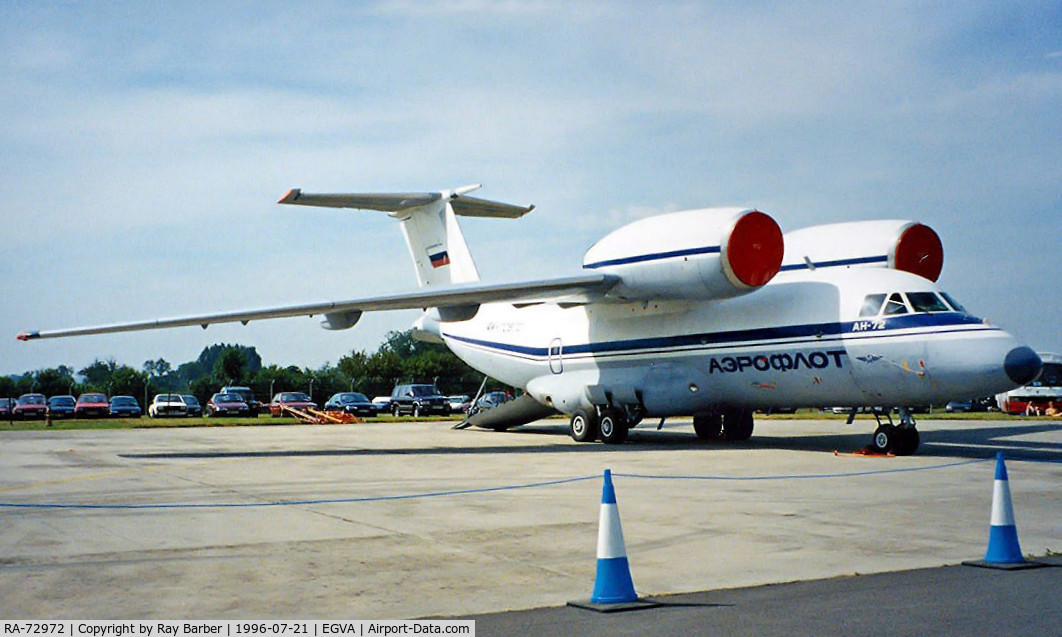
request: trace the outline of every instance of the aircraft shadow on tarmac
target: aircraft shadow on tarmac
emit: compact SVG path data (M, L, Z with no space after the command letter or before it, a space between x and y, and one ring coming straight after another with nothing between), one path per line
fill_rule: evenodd
M1058 462L1062 462L1062 442L1021 440L1021 437L1038 434L1062 432L1062 424L1048 421L1019 421L1012 424L1003 424L999 422L978 422L960 430L941 430L922 433L922 445L917 453L924 455L936 455L949 457L980 458L993 456L997 451L1003 451L1007 459Z
M917 455L935 457L980 459L993 457L997 451L1003 451L1009 459L1062 462L1062 442L1030 441L1019 439L1025 436L1062 431L1062 424L1048 421L1016 421L1012 424L987 421L971 421L969 425L956 430L933 430L930 424L920 429L921 443ZM694 436L691 426L680 424L658 431L652 426L643 425L630 431L629 443L618 448L639 449L650 445L656 448L688 448L699 446L708 449L773 449L832 453L836 452L847 453L863 450L869 443L874 423L870 421L857 421L845 431L836 432L838 424L832 421L823 427L824 435L785 435L786 420L769 421L747 442L700 441ZM507 433L540 434L567 434L567 428L531 425ZM590 445L608 451L618 447L603 445Z
M678 424L658 430L648 423L631 430L628 442L622 445L587 444L562 444L443 446L411 446L395 448L345 448L166 452L119 454L123 458L144 459L202 459L411 455L473 455L496 454L583 453L619 453L658 450L702 448L706 450L774 449L830 453L839 452L846 453L861 450L868 444L870 436L869 422L858 421L850 432L785 436L785 421L775 421L761 428L770 432L755 434L750 441L734 443L698 440L689 425ZM1024 436L1062 431L1062 424L1046 421L1028 421L1006 424L979 421L961 429L945 430L921 429L922 443L917 455L930 457L979 459L992 457L998 451L1003 451L1008 459L1062 462L1062 443L1020 440ZM540 422L504 432L473 430L468 435L491 436L535 436L568 437L567 424Z

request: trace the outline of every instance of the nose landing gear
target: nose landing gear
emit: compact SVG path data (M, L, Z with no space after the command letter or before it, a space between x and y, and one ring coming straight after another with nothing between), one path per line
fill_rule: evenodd
M889 413L885 414L889 422L883 423L879 413L875 412L875 417L879 425L873 434L871 448L875 451L881 453L892 453L899 456L906 455L912 455L920 445L920 435L916 428L916 421L907 410L900 408L900 424L894 424Z

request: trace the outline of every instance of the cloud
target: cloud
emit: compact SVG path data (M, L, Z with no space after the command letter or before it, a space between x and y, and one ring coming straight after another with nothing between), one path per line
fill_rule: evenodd
M1021 270L1058 271L1047 255L1021 249L1027 234L1058 235L1062 163L1056 150L1062 101L1058 54L1030 55L1057 46L1009 8L976 3L944 12L917 4L854 4L835 10L812 4L469 2L441 3L227 3L223 6L114 3L56 8L35 3L8 8L10 22L24 25L0 41L5 90L0 95L1 222L9 236L0 276L10 287L0 332L357 296L409 289L413 283L400 233L387 216L354 211L294 209L273 203L290 186L312 191L432 190L483 181L482 197L539 206L520 221L466 220L463 226L484 278L511 280L572 273L589 244L624 223L660 211L744 204L768 211L786 230L835 220L916 217L939 229L949 255L944 276L955 292L973 291L996 319L1011 312L1013 297L1056 283L1022 279ZM153 346L180 357L220 338L254 340L283 363L317 364L338 358L337 347L374 348L386 325L401 330L410 317L384 314L337 336L295 320L230 332L192 330L106 340L119 360L158 358ZM85 339L54 346L0 344L5 371L90 362L105 341ZM1029 319L1018 332L1061 350L1060 338ZM1013 274L986 281L977 271L984 258L1014 266ZM1047 298L1043 315L1059 314L1058 300Z

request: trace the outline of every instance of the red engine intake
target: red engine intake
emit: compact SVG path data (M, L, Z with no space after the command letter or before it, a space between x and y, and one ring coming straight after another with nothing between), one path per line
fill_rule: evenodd
M918 275L935 282L939 279L943 265L943 249L941 240L935 231L929 227L920 223L915 223L904 230L895 244L889 256L890 267Z

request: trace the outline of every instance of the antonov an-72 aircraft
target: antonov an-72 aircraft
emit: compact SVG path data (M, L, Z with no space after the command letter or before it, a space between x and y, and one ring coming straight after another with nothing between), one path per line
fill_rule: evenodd
M413 326L419 338L442 341L458 356L483 373L526 391L521 399L486 412L471 424L500 429L533 421L557 410L570 416L570 435L577 441L622 442L641 419L692 415L698 437L741 441L751 437L754 409L803 406L903 407L999 393L1032 381L1042 368L1038 354L1004 331L973 316L935 284L943 265L943 249L935 231L914 221L866 221L815 226L783 234L774 218L754 209L718 208L669 213L635 221L605 236L585 253L580 276L506 284L482 284L456 216L518 218L534 209L468 197L474 186L439 193L371 194L307 194L293 188L280 199L281 204L379 210L400 221L421 289L408 294L75 329L21 333L23 340L264 319L322 314L325 329L351 329L365 311L428 308ZM899 422L879 423L872 439L875 449L912 454L920 443L914 421L902 408Z

